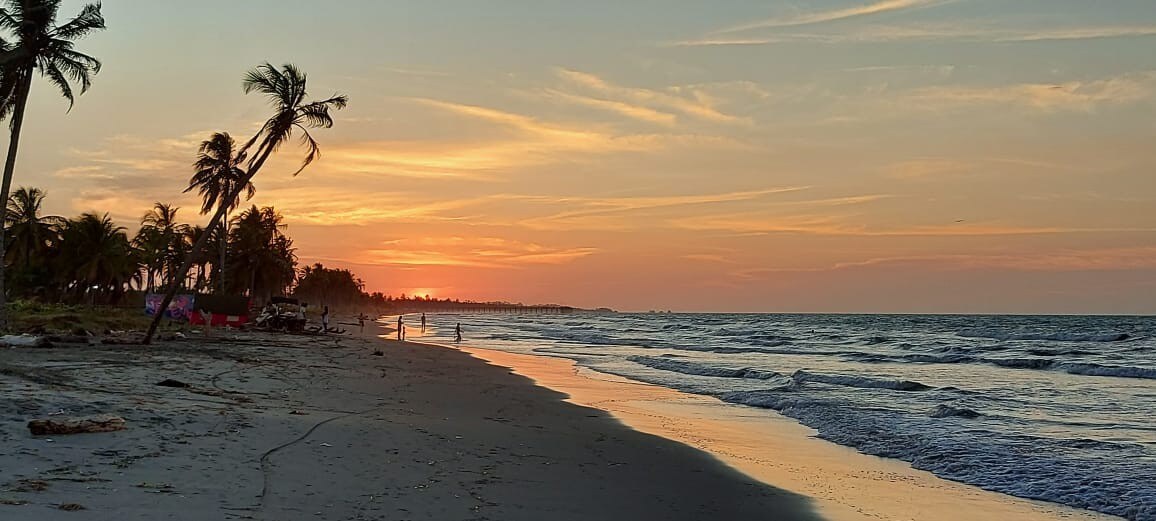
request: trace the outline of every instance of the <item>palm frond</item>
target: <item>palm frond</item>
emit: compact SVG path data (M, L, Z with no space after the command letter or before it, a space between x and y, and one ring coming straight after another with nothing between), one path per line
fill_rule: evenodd
M64 73L58 68L56 63L48 62L39 68L40 72L44 76L54 85L59 89L62 95L69 103L69 112L73 108L75 100L72 89Z
M101 13L101 5L99 2L94 4L89 4L83 7L80 13L70 21L58 27L50 33L52 37L67 40L74 40L85 36L94 31L106 28L104 19Z
M299 169L291 175L295 176L299 174L309 165L321 155L321 151L318 143L309 133L306 128L298 126L302 132L301 141L302 145L306 147L307 154Z

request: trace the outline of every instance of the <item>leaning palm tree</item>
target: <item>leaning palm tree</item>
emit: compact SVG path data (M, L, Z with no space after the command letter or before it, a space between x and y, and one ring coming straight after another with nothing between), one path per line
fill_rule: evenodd
M24 116L34 72L38 72L59 89L71 108L74 101L73 83L79 83L81 94L88 90L91 82L90 76L99 72L101 62L74 49L74 41L106 26L98 4L87 4L76 17L61 25L55 24L61 0L5 0L0 10L0 28L13 35L12 41L0 39L0 120L10 116L11 136L0 189L0 201L8 201ZM4 265L0 262L0 329L7 329L7 311L4 287ZM4 228L0 226L0 259L4 258Z
M202 250L210 234L220 223L226 211L239 196L241 190L248 186L254 177L273 153L299 133L307 153L295 175L302 171L320 156L320 146L309 133L308 128L330 128L334 123L329 111L343 109L349 100L343 95L336 95L321 101L308 101L306 87L306 75L291 64L285 64L279 69L268 62L248 72L242 82L243 92L264 94L274 109L274 113L252 138L242 148L242 152L247 152L256 145L256 150L250 157L245 175L226 199L226 204L220 204L206 228L210 233L203 234L194 246L178 271L177 276L183 279L190 269L196 255ZM158 313L153 320L143 342L149 344L162 319L162 314ZM176 292L175 286L170 286L158 309L166 309Z
M247 175L242 167L247 157L244 151L237 152L234 139L226 131L212 134L211 138L201 143L197 159L194 165L195 171L185 192L197 189L203 200L201 215L207 214L222 205L226 205L222 234L227 238L230 219L229 215L240 203L239 197L230 195L246 191L246 199L251 199L255 194L255 187L251 182L244 186L240 186L240 181ZM227 241L218 240L219 258L215 280L219 294L225 293L225 270L227 250Z

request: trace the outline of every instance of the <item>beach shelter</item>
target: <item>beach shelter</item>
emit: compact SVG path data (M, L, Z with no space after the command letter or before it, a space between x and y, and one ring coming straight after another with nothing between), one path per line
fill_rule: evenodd
M226 326L237 327L249 321L249 301L248 297L197 294L194 305L194 312L189 314L189 323L195 325L203 325L205 321L201 313L202 310L210 312L209 324L213 326Z

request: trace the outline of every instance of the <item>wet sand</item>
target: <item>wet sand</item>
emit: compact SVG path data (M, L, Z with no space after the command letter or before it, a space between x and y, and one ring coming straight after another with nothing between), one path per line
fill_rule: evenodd
M828 521L907 520L968 521L976 519L1039 521L1069 520L1121 520L1115 517L1042 502L1021 499L938 478L931 473L913 469L904 462L860 454L854 450L815 438L815 431L774 412L757 410L580 368L568 359L525 355L467 347L465 351L490 362L510 368L544 386L566 393L571 403L603 409L638 430L676 440L714 454L728 464L768 484L813 498L816 510Z
M96 345L42 349L0 349L0 520L32 520L377 519L572 520L603 519L658 520L741 519L818 520L805 496L774 488L733 470L706 453L673 440L633 430L601 410L566 402L563 395L453 349L364 338L216 332L212 337L162 343L153 347ZM109 413L126 418L127 431L33 438L25 426L30 419L77 417ZM186 382L189 389L155 386L165 378Z

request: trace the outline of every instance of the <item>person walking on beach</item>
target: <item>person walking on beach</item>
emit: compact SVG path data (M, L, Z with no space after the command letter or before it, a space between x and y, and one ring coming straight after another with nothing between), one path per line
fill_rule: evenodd
M322 327L322 333L327 333L329 330L329 309L327 305L323 306L323 310L321 315Z
M462 331L461 327L460 322L456 324L455 333L455 343L460 343L462 340Z
M404 341L404 328L403 315L399 315L397 325L397 341Z
M359 313L358 320L360 332L362 334L364 334L364 331L366 316L364 313Z
M421 332L424 334L426 331L426 327L427 321L425 313L423 312L420 319L421 323Z

